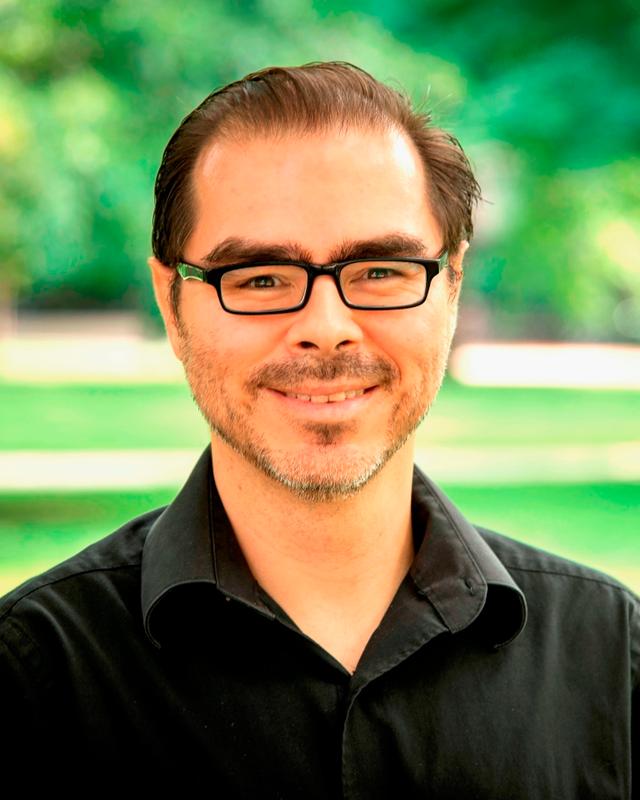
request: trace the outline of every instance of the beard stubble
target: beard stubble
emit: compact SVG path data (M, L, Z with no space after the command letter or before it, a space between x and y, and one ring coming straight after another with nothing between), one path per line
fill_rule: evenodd
M433 357L425 363L420 384L402 393L392 407L383 443L372 453L353 446L340 445L350 433L357 429L357 421L329 423L301 422L301 428L313 441L294 453L269 445L265 436L254 423L253 412L261 391L266 388L284 391L307 381L330 382L338 379L355 380L361 385L377 386L376 391L392 392L399 378L399 371L394 364L378 356L342 352L330 359L307 357L261 365L252 372L243 386L245 397L233 402L226 388L230 367L212 370L216 354L199 350L190 339L184 338L183 364L193 398L213 433L262 473L289 489L300 498L310 502L325 502L352 495L365 486L406 442L425 417L442 381L446 359L441 364Z

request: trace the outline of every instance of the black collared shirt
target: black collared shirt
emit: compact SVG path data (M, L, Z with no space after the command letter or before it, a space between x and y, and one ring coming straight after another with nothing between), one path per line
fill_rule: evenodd
M634 595L604 575L470 525L441 492L416 469L413 492L413 525L419 549L416 560L352 675L299 629L254 581L232 532L214 485L208 449L176 500L164 510L147 513L61 565L13 591L0 603L0 737L5 779L14 770L26 792L37 783L62 787L73 796L115 787L156 789L205 787L213 798L375 799L380 798L594 799L631 798L631 760L638 764L640 673L640 603Z

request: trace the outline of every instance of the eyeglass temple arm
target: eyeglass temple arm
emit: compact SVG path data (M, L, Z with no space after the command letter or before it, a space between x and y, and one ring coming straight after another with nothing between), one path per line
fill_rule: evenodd
M198 281L205 282L206 271L198 267L182 263L177 263L177 270L181 277L185 280L193 279Z

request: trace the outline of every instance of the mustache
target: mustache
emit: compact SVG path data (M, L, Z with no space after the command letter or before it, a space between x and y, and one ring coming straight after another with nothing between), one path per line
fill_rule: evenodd
M305 358L288 361L265 364L254 371L249 378L248 385L250 389L257 390L264 387L275 388L281 387L286 388L306 380L314 380L320 382L327 382L342 378L364 380L380 386L389 386L398 375L397 367L380 357L353 353L342 353L330 359Z

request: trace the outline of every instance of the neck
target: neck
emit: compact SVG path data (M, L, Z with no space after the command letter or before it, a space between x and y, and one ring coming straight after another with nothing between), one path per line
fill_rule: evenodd
M314 639L352 671L373 630L377 627L412 562L411 497L413 454L412 442L405 444L364 488L350 496L323 502L305 500L263 474L214 436L212 446L215 480L221 499L246 559L257 581L307 635Z

